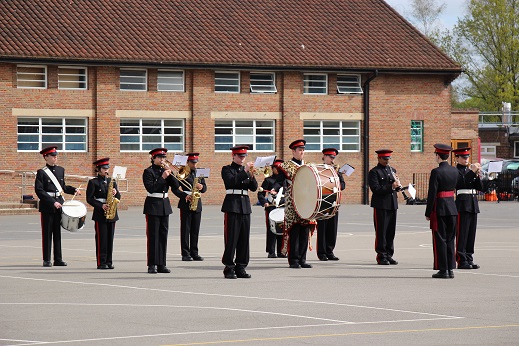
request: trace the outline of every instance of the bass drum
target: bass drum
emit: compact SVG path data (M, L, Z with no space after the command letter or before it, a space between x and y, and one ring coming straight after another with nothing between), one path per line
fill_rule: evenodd
M65 201L62 206L61 226L66 230L72 232L76 232L84 227L87 212L87 208L83 203L79 201L72 200L70 201Z
M284 220L285 212L285 208L277 208L272 210L269 214L269 219L270 231L275 234L278 235L282 235L283 233L283 227L282 227Z
M340 181L337 172L332 166L323 164L317 165L302 165L296 172L293 179L292 196L295 211L303 220L321 220L329 218L336 214L340 205L341 197Z

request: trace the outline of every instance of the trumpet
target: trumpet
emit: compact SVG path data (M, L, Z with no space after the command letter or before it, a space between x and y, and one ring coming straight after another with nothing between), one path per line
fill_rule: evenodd
M481 164L479 163L472 163L474 164L470 164L468 168L476 174L480 179L483 178L483 172L481 170Z

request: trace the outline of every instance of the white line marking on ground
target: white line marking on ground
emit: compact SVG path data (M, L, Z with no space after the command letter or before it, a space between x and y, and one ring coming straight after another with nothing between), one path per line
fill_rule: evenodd
M484 273L480 271L476 270L456 270L456 274L469 274L473 275L490 276L502 277L515 278L519 278L519 276L515 275L496 274ZM421 271L432 271L429 269L410 269L408 270Z

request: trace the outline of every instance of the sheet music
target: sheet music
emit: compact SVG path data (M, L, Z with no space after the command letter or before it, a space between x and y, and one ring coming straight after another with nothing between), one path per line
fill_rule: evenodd
M173 165L178 166L186 166L188 158L188 156L176 154L175 153L173 161Z
M114 166L112 176L117 179L125 179L126 171L127 171L127 167L118 166Z
M344 173L346 176L350 176L355 170L356 169L352 166L348 164L344 164L339 170L340 173Z
M262 157L257 157L255 163L254 162L254 167L259 168L263 167L270 166L272 165L276 157L275 154L274 156Z
M501 173L503 164L503 161L491 161L490 163L489 161L488 172L489 173L494 173L492 172Z
M196 171L196 177L209 178L210 170L210 168L197 168Z
M416 195L416 190L412 184L410 183L408 186L408 190L412 198L415 199Z

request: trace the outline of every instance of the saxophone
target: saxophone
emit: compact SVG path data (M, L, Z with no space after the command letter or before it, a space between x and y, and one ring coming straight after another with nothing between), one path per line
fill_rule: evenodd
M201 197L201 192L200 194L198 187L197 189L197 184L199 184L201 180L201 178L196 178L195 176L195 178L192 185L191 192L191 197L192 197L190 202L189 209L192 211L196 211L198 206L198 202Z
M115 218L117 210L117 206L120 201L120 200L116 198L113 194L114 183L116 179L112 177L108 186L108 190L107 194L106 203L108 205L108 209L104 211L104 214L107 220L110 220Z

